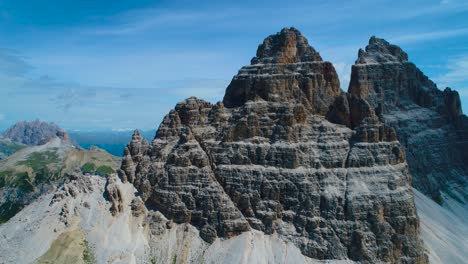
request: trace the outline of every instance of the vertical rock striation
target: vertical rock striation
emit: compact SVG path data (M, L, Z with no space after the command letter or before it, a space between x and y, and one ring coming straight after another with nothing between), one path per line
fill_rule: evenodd
M412 63L408 61L408 55L400 48L376 37L371 37L365 50L359 50L358 58L352 68L351 79L347 96L349 103L342 99L336 100L328 115L329 120L353 127L356 123L348 119L359 120L359 112L373 111L379 116L381 121L396 130L399 140L406 149L409 167L413 180L413 186L434 199L439 200L441 191L466 199L466 193L468 169L468 118L462 113L460 99L458 93L448 88L442 91ZM356 108L357 103L349 101L350 97L369 102L370 109L354 112L347 109Z
M332 64L324 61L295 28L286 29L267 38L259 47L251 65L243 67L228 86L222 103L213 104L191 97L178 104L164 119L151 143L146 143L137 130L127 148L119 174L122 180L133 183L149 209L158 210L177 223L190 223L199 229L201 237L210 243L218 237L231 237L252 228L269 234L276 232L282 239L293 242L307 256L318 259L349 259L364 263L427 263L419 233L419 225L410 184L411 180L402 147L398 141L394 130L380 121L373 104L356 95L349 96L340 92L338 78ZM328 122L324 115L342 121L354 129ZM340 105L340 110L328 109L333 102Z

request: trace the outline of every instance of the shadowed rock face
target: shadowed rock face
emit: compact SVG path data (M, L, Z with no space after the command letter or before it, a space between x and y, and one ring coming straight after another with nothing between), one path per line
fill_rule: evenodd
M363 115L373 112L378 116L383 123L395 129L399 140L405 146L410 171L413 178L413 186L419 190L435 199L440 198L440 191L448 193L457 192L459 197L467 197L466 191L468 170L468 118L462 113L460 99L458 93L448 88L442 91L412 63L408 61L408 55L398 47L373 36L365 50L360 50L355 65L353 65L348 94L336 99L327 116L330 121L353 127L361 120Z
M296 29L285 29L265 39L251 65L242 68L227 88L223 103L211 104L193 97L177 104L164 119L150 145L137 130L126 149L119 175L123 181L130 181L135 185L148 208L159 211L177 223L190 223L199 229L201 237L210 243L218 237L230 237L250 229L257 229L269 234L276 232L282 239L290 241L300 248L304 255L318 259L349 259L365 263L387 262L396 263L427 263L419 234L419 227L404 152L393 129L381 123L371 104L357 96L341 96L345 115L336 110L334 116L348 120L354 129L330 123L325 118L328 108L341 93L335 71L331 64L323 61ZM349 113L360 113L358 117L349 118ZM357 102L349 107L348 101Z

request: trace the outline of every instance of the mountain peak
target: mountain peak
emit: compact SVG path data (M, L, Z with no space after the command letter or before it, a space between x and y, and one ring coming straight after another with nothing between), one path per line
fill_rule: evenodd
M57 126L55 123L51 122L50 123L37 120L32 121L25 121L17 122L3 133L3 136L10 139L15 142L24 144L29 145L41 145L47 143L51 138L58 137L68 142L69 138L65 130Z
M360 49L358 54L358 58L355 64L383 63L390 62L408 62L408 55L398 46L390 43L384 39L373 36L369 39L369 43L364 50Z
M278 33L268 36L258 48L256 57L252 58L251 65L242 67L227 88L223 100L224 106L229 108L241 106L248 101L263 101L287 104L300 103L312 113L322 114L326 113L335 96L341 94L339 80L333 65L329 62L323 61L318 52L309 45L307 40L296 28L284 28Z
M302 35L300 31L293 27L289 28L284 28L278 33L268 36L259 46L257 50L256 57L252 58L251 65L259 64L274 63L291 63L309 61L322 61L322 59L318 52L313 49L308 43L307 39Z

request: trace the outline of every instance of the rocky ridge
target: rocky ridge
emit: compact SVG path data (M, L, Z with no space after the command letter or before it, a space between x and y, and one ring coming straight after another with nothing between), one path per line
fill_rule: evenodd
M37 146L31 146L23 148L5 159L0 161L0 224L6 221L17 213L24 207L43 195L52 191L70 179L73 175L80 174L86 174L89 167L96 167L96 174L110 173L118 167L121 160L96 147L89 150L84 150L76 147L67 140L56 137L45 144Z
M129 181L137 188L148 209L159 211L177 223L189 223L199 229L201 238L211 243L218 237L228 238L250 230L260 230L267 234L275 234L297 246L304 255L316 259L348 259L363 263L389 262L394 263L427 263L419 233L419 226L403 147L399 143L393 129L381 121L371 102L357 95L349 96L341 92L338 77L332 64L324 61L295 28L289 28L269 37L260 45L250 65L243 67L228 86L222 103L212 104L192 97L180 103L164 118L153 141L149 143L136 131L126 149L119 175L123 182ZM325 116L331 119L343 117L350 121L345 127L328 122ZM340 100L343 111L328 107Z
M59 127L54 123L42 122L38 120L32 121L23 121L15 123L12 127L8 128L3 134L3 137L11 140L11 141L27 145L40 145L44 144L48 142L55 137L58 137L66 141L70 140L69 139L68 135L63 129Z

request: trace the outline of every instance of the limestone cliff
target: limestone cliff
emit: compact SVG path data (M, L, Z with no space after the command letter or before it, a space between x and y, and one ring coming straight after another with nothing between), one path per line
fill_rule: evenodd
M212 242L218 237L233 237L249 230L259 230L269 234L277 234L280 238L296 245L304 255L316 259L348 259L363 263L389 262L394 263L427 263L419 233L419 227L404 150L391 127L381 122L373 104L358 96L349 97L340 91L338 78L332 64L324 61L296 29L290 28L268 37L259 47L250 65L242 68L227 88L223 102L212 104L192 97L178 104L164 119L151 143L146 142L137 130L126 149L119 175L122 180L131 182L138 190L148 209L157 210L176 223L189 223L196 227L205 241ZM339 111L329 115L329 106L341 97L343 109L359 115L350 127L330 123L324 116L347 116ZM348 100L355 102L349 107ZM396 57L405 57L396 52Z
M467 204L468 146L468 118L462 113L460 99L457 92L448 88L442 91L412 63L408 61L408 55L397 46L393 45L382 39L371 37L365 51L360 49L356 63L352 67L351 80L346 98L336 100L328 115L329 120L352 127L359 123L363 112L374 112L384 124L395 129L398 139L406 150L410 172L413 178L413 186L417 189L441 203L442 193L446 193L463 203ZM363 108L361 101L369 102Z

